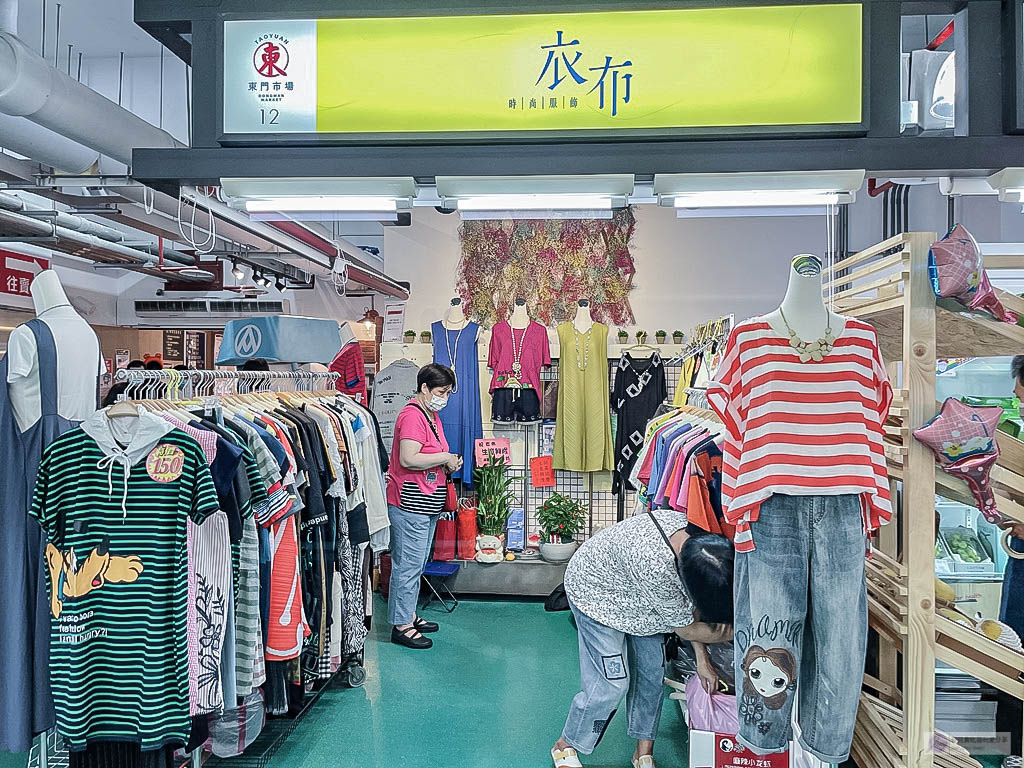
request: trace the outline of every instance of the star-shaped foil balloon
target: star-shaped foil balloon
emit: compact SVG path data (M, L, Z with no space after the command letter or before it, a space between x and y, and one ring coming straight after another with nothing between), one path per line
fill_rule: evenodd
M1006 310L996 295L983 267L983 258L976 241L966 228L958 223L946 236L932 244L929 254L929 266L934 290L937 296L956 299L971 309L986 311L998 320L1016 325L1019 316Z
M1002 412L1001 407L978 407L968 405L954 398L948 398L937 415L924 425L913 432L914 436L934 452L942 469L953 476L960 477L966 481L981 511L990 522L1000 522L1001 516L996 508L996 504L990 481L990 472L1000 455L995 435Z

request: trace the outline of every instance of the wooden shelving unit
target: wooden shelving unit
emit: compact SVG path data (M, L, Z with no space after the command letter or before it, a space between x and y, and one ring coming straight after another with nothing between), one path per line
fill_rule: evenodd
M896 391L886 427L886 451L894 501L899 498L903 542L898 542L896 524L882 530L868 564L869 624L882 636L879 677L864 680L877 696L864 694L852 755L861 767L921 768L980 765L951 739L935 732L935 660L941 660L1012 696L1024 699L1024 656L936 613L934 546L934 494L974 505L965 483L937 470L932 452L910 434L936 414L936 358L999 356L1024 353L1024 329L963 308L955 302L935 299L928 275L928 252L935 233L904 233L837 262L826 275L826 292L834 297L837 311L873 324ZM991 477L1001 513L1024 522L1024 443L1000 433L1001 458ZM1024 299L996 290L1007 309L1024 314ZM899 383L895 382L899 361L903 363Z

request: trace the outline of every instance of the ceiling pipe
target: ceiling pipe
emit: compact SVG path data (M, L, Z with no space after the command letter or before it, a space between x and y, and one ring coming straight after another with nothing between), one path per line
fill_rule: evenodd
M24 117L55 132L129 165L133 148L182 148L186 146L168 133L123 108L53 67L16 37L8 32L0 31L0 111L11 115Z
M58 225L67 229L92 235L110 242L122 242L124 238L124 233L118 230L73 214L66 213L59 211L52 211L52 216ZM42 211L50 211L50 209L29 203L21 198L11 194L0 192L0 208L10 211L32 215Z
M0 113L0 145L9 150L29 158L41 164L72 174L83 174L91 171L95 168L100 156L98 152L52 131L25 118Z
M17 35L18 23L18 10L19 0L0 0L0 31L7 32L13 35Z

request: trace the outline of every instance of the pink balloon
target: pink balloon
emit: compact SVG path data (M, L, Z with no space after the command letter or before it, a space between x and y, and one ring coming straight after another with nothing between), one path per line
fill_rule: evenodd
M965 480L977 503L978 508L988 521L995 524L1001 522L1003 518L996 505L996 501L992 490L990 477L992 468L996 463L999 457L998 446L995 452L987 455L969 457L956 462L943 468L948 474Z

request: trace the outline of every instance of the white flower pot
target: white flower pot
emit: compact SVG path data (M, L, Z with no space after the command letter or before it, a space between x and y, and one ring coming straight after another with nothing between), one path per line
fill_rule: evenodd
M562 543L541 542L540 547L540 552L543 559L550 563L561 564L569 561L579 545L574 542Z

